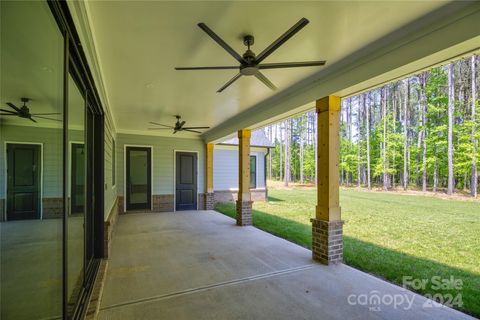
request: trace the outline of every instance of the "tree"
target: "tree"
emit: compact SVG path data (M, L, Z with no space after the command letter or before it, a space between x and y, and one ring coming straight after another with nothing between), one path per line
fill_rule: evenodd
M451 195L454 191L454 181L453 158L453 134L454 98L454 65L452 62L448 67L448 154L448 175L447 194Z
M366 94L363 94L363 102L365 107L366 123L366 141L367 147L366 145L367 151L366 149L367 159L367 186L368 190L371 190L371 177L370 156L370 106L365 103L366 98Z
M470 186L470 193L472 197L477 197L477 184L478 180L477 165L477 146L478 142L476 138L476 114L477 92L476 87L477 83L476 78L476 55L472 55L471 60L471 109L472 131L471 135L472 151L471 179Z

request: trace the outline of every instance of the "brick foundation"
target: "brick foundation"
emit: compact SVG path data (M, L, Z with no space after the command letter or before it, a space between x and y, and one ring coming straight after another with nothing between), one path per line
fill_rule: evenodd
M240 226L248 226L252 225L252 207L253 201L238 201L237 199L236 204L236 217L237 225Z
M311 219L312 225L312 258L321 263L326 265L340 263L343 261L343 221L327 221L315 219Z
M204 209L207 210L213 210L215 205L214 193L205 193L204 205Z
M153 195L152 199L153 205L153 211L156 212L170 212L174 211L174 196L173 194L171 195Z
M63 217L63 198L44 198L42 199L43 211L43 215L42 213L44 219L61 218Z
M203 193L198 193L197 198L197 210L205 210L205 194Z
M114 228L116 224L118 218L119 210L119 206L121 202L120 199L122 197L117 197L117 198L105 222L104 223L104 245L103 258L108 259L110 255L111 240L112 240Z

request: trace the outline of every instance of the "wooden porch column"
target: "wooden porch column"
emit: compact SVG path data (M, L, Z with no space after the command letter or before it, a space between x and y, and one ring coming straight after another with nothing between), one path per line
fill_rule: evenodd
M205 210L214 210L214 200L213 177L213 160L214 148L214 144L208 143L206 146L206 163L205 186Z
M236 215L237 225L242 226L247 226L252 224L252 205L250 189L250 144L251 130L247 129L238 130L239 148L239 183L238 198L236 204Z
M317 166L318 170L317 187L317 202L315 218L311 219L312 225L312 255L313 259L324 264L328 264L342 262L343 258L343 222L341 219L341 212L339 204L339 152L340 140L339 135L340 125L339 121L340 109L340 97L334 96L328 96L316 101L317 123Z

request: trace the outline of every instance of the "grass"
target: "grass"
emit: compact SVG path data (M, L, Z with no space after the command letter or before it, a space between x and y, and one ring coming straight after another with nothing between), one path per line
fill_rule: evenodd
M480 317L480 202L448 200L431 197L378 192L367 192L348 189L343 189L340 195L340 204L342 208L342 218L345 222L344 229L344 262L349 265L395 283L402 285L404 276L431 280L433 276L439 276L443 279L462 279L462 289L434 290L430 281L426 288L414 290L423 295L444 294L448 293L454 296L461 293L463 306L453 306L462 311ZM269 203L255 202L253 209L253 223L256 227L305 247L311 248L311 226L310 219L314 214L317 192L313 189L294 189L269 189ZM235 204L218 204L215 209L231 217L235 216Z

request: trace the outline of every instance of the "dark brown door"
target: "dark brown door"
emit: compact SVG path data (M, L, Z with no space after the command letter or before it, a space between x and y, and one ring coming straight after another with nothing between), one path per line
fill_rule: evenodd
M176 210L197 210L197 153L181 152L177 152L176 155Z
M7 220L36 219L40 218L40 172L41 168L40 149L40 145L18 144L7 144L7 175L8 179L7 188Z
M138 209L151 209L151 149L143 147L127 147L126 150L126 203L127 210Z

